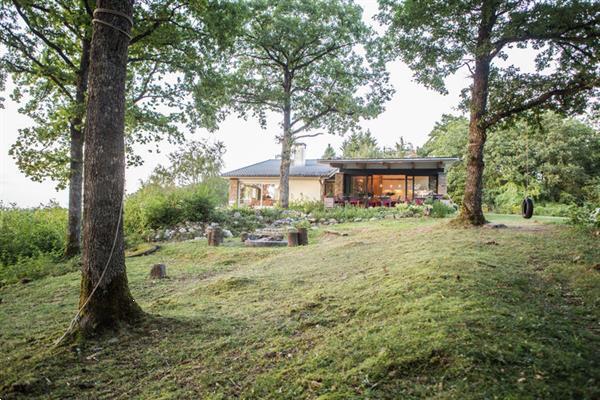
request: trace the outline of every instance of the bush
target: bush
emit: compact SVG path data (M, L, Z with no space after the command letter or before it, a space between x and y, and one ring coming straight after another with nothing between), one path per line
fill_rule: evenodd
M0 265L4 266L14 264L22 260L29 260L45 255L56 261L64 253L66 241L67 210L60 207L54 202L37 208L21 209L14 206L5 206L0 202Z
M2 283L10 284L17 282L24 278L33 279L38 279L47 276L59 276L71 272L77 271L80 267L80 258L76 257L63 262L59 262L54 254L42 254L38 256L18 259L14 264L4 265L0 267L0 287Z
M290 209L302 212L306 214L317 212L325 211L324 202L319 200L315 200L313 201L296 201L290 203L289 208Z
M569 219L570 224L575 226L584 228L589 229L600 229L600 204L589 204L582 207L572 206L570 210Z
M534 204L534 214L544 216L567 217L570 215L572 206L566 204L552 203L545 204Z
M125 216L124 227L129 243L138 241L142 237L147 236L149 230L175 226L180 223L187 222L206 222L213 219L215 206L218 200L217 194L209 183L184 187L163 187L156 185L151 185L144 187L137 192L127 197L125 204Z
M454 207L448 205L438 200L437 200L432 203L431 207L430 216L434 218L444 218L452 214L456 211Z

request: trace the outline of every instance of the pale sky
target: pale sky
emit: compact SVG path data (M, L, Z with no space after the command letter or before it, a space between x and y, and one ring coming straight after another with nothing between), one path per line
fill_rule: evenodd
M455 113L461 89L469 85L466 71L461 71L446 82L450 93L445 96L432 91L413 81L411 72L407 66L399 61L388 65L392 84L396 90L394 97L386 106L386 111L373 120L363 122L362 126L369 129L381 145L391 146L401 137L415 145L422 145L436 122L445 113ZM14 202L21 206L35 206L53 199L65 207L68 203L67 191L56 191L54 182L48 181L41 183L33 182L19 171L14 161L8 154L9 147L15 142L19 129L31 126L28 118L18 113L18 105L8 99L8 91L0 95L7 98L4 109L0 109L0 200L6 204ZM214 134L201 129L188 139L210 138L224 142L227 150L224 158L226 171L274 157L279 153L280 149L274 138L278 132L280 116L268 119L268 128L264 131L255 120L250 119L246 121L230 116ZM147 178L155 166L166 161L166 154L175 148L166 142L161 148L162 154L150 153L146 150L155 148L155 146L136 146L135 151L144 158L144 165L126 170L126 193L133 193L139 186L139 180ZM324 135L303 140L307 145L307 158L319 158L329 142L338 150L343 140L342 136ZM376 0L357 1L364 7L366 21L377 12Z

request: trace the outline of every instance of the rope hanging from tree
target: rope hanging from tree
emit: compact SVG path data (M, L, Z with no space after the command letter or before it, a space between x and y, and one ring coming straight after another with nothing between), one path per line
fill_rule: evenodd
M526 145L525 154L526 158L525 163L526 170L525 183L525 191L526 189L525 197L522 203L522 215L524 219L529 219L533 216L534 206L533 201L529 195L528 189L529 183L529 166L528 155L529 151L528 144L528 133L525 138L526 140Z

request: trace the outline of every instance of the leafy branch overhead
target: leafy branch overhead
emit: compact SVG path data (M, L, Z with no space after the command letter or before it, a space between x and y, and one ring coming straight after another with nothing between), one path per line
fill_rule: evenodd
M446 93L445 78L464 68L473 77L477 57L485 58L490 64L488 106L482 123L486 128L511 118L524 111L548 109L565 112L580 112L590 105L587 99L597 97L600 80L600 3L592 1L541 2L530 0L518 0L508 1L490 0L473 2L465 1L456 2L411 0L402 3L396 0L380 0L381 10L377 18L389 27L382 48L389 58L401 57L411 67L417 80L442 93ZM536 51L533 71L527 72L506 61L525 48ZM492 10L483 22L482 14L485 9ZM490 33L483 37L479 35L482 29ZM469 98L466 94L465 107Z
M315 2L288 0L276 2L258 0L247 3L249 16L239 39L234 47L235 51L227 68L228 89L223 97L228 102L224 107L245 117L250 115L258 118L262 125L266 126L266 113L271 112L283 114L289 111L289 124L287 133L295 140L324 133L339 134L355 129L360 118L371 118L382 112L384 102L390 98L392 90L388 85L388 78L383 66L366 58L364 54L374 32L362 22L360 8L351 2L334 0ZM203 100L203 86L199 84L197 95L199 102ZM283 141L283 134L277 138Z
M69 128L82 131L85 111L87 64L92 25L94 2L77 0L36 2L21 0L0 0L0 42L6 50L0 55L1 83L10 75L14 84L11 97L22 104L19 111L32 119L32 126L21 130L17 142L11 147L11 153L21 170L37 182L47 178L57 181L60 188L65 186L70 173ZM216 120L210 115L197 116L195 107L189 102L183 77L192 61L196 69L200 69L199 62L208 58L212 62L219 46L225 46L233 28L216 34L217 18L230 12L205 1L196 2L203 10L203 20L190 14L189 2L172 0L168 1L140 0L135 8L134 23L129 51L126 97L126 129L128 149L135 143L151 143L165 138L178 143L184 138L180 125L187 124L190 130L199 125L215 126ZM129 162L136 164L143 160L129 152ZM207 63L203 63L201 68L209 68Z

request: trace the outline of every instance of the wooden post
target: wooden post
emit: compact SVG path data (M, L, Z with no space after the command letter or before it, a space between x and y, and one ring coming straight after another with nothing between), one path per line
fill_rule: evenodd
M218 226L212 226L208 228L208 232L207 237L209 246L218 246L222 243L223 239L223 234L222 229Z
M305 246L303 245L308 245L308 233L307 228L298 228L298 245Z
M150 274L150 278L155 279L162 279L166 277L166 265L164 264L154 264L151 269Z
M299 233L296 231L289 231L287 235L288 243L288 247L295 247L299 245Z

